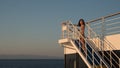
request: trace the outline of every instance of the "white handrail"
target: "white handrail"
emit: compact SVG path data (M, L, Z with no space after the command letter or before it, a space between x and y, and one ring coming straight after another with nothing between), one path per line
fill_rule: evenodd
M77 37L81 37L86 41L84 42L88 43L94 52L94 54L95 52L100 59L100 63L101 62L107 67L111 67L109 68L113 67L116 68L116 67L113 63L112 61L115 61L115 62L120 68L120 59L113 50L116 49L108 40L103 37L106 35L106 34L104 34L105 31L115 29L119 29L119 27L114 27L107 29L103 29L107 26L112 26L120 23L120 22L116 22L116 20L115 23L104 24L106 23L104 22L108 22L112 21L119 19L120 19L120 17L115 18L107 20L104 19L106 18L118 15L119 13L120 15L120 12L107 16L103 17L89 22L87 22L87 25L86 23L89 32L93 34L90 34L89 39L91 39L92 42L96 45L98 45L98 50L99 48L98 52L99 50L104 51L108 50L109 47L109 49L110 53L106 52L105 53L110 56L112 57L107 57L106 54L105 56L103 52L102 55L103 56L100 56L96 49L90 45L94 45L87 41L87 38L84 38L80 33L78 30L78 28L74 25L73 25L71 21L68 21L66 22L67 30L64 34L63 32L64 36L65 34L66 32L66 36L65 36L64 37L72 39L79 39L77 40L82 41ZM101 33L101 34L95 32L88 24L93 23L91 22L99 21L97 20L102 20L102 23L101 21L98 23L94 24L94 26L97 24L101 23L100 27L101 26L102 27L101 30L102 30ZM109 61L110 63L110 65L106 62L104 58L106 58L106 60L113 59ZM119 62L116 61L117 60L113 58L112 55L113 55L117 58ZM106 45L107 47L105 48L102 46L100 45ZM120 31L116 31L112 32L113 33L118 32L120 32ZM98 61L96 59L96 57L95 59L93 55L94 60ZM97 44L95 40L92 39L96 39L97 40ZM107 34L112 33L110 31L109 33L107 33ZM87 54L87 53L85 54L89 57ZM88 51L90 52L89 49ZM102 33L103 31L103 35ZM92 60L91 58L90 60ZM92 62L94 62L93 60ZM94 67L94 64L93 65Z
M99 41L102 42L107 43L105 44L109 49L113 49L111 50L110 50L113 55L119 60L120 60L120 58L116 55L117 54L112 51L112 50L116 49L108 40L104 38L105 39ZM104 21L105 22L109 22L117 19L120 19L120 17L116 18ZM88 29L89 27L92 33L93 31L94 36L98 35L98 34L94 32L90 26L88 25ZM120 67L120 62L116 62L114 58L112 56L111 60L112 58L119 67ZM117 23L107 24L105 25L109 26L107 25L111 26L109 25L115 25L120 23L120 22L115 22ZM120 27L112 27L114 28L105 29L107 30L118 29ZM116 31L112 32L109 33L113 33L120 32L120 31ZM115 66L115 65L112 64L112 66L116 67ZM112 55L108 53L106 53L109 55ZM97 36L100 38L99 36L101 35ZM105 54L104 57L106 57ZM87 25L88 23L89 23L88 21ZM95 22L95 21L94 20L94 22ZM110 62L111 62L111 61L110 60ZM120 21L120 20L119 20L119 21Z
M104 39L104 42L108 43L105 45L109 46L107 47L113 49L111 50L110 50L119 60L119 58L112 50L116 49L117 48L113 47L113 45L106 39ZM98 35L91 29L91 31L95 33L96 37ZM118 63L117 63L118 65L120 64ZM101 39L100 41L102 41ZM89 26L89 28L90 28L90 27ZM99 38L99 35L98 36ZM113 60L114 60L114 59L113 58Z
M120 14L120 12L119 12L105 16L99 18L89 21L88 22L88 23L92 23L96 21L102 20L102 18L106 19L107 18L115 16Z
M95 50L95 49L90 46L92 49L100 59L106 66L107 68L108 64L104 61L103 60L100 56ZM77 36L82 36L80 37L84 38L85 41L90 45L92 45L90 43L86 41L86 39L80 34L81 33L77 31L77 32L79 35ZM76 31L77 29L71 22L70 20L69 22L71 26L72 25L74 29L75 27ZM73 32L74 32L74 31L73 30ZM80 41L80 40L79 39L79 41Z

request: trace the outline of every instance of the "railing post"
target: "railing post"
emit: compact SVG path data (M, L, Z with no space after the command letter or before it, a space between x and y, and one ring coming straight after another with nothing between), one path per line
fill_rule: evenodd
M77 34L77 26L75 26L76 28L74 28L75 32L75 39L77 39L78 35Z
M74 68L76 68L76 60L74 60Z
M120 68L120 57L119 59L119 68Z
M66 24L67 28L67 38L69 38L69 22L68 20Z
M104 48L104 42L105 32L105 28L104 17L102 17L102 21L101 32L102 33L101 36L101 41L102 39L101 45L101 49L103 52Z
M112 54L110 49L110 65L112 68Z
M88 29L87 33L88 31L88 38L91 38L91 31L89 27L90 27L90 23L89 22L87 23Z
M65 32L64 27L66 26L63 22L61 25L62 29L62 31L61 29L62 34L61 38L63 39L64 37L64 33L65 35L64 30Z
M75 34L75 29L72 25L73 31L73 39L76 39Z
M93 67L95 67L95 62L94 61L96 60L94 56L94 51L92 49L92 58L93 62L92 60L93 64Z
M102 68L102 62L100 58L100 68Z

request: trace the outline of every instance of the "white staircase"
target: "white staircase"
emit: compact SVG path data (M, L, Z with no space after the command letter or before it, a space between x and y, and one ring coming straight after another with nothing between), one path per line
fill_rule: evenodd
M93 20L86 23L86 28L85 35L86 37L84 38L83 36L84 39L86 44L85 46L87 50L87 52L83 52L85 51L81 48L81 44L79 38L80 37L82 37L82 36L79 31L79 29L76 25L71 23L71 21L66 21L62 23L62 37L59 41L59 42L62 46L70 48L76 50L76 51L85 63L86 64L88 68L120 68L120 59L118 55L113 51L117 49L110 43L112 42L110 42L105 38L107 35L111 35L116 33L119 34L120 32L119 28L120 28L118 24L120 24L120 17L116 15L119 15L120 13L120 12L117 13L111 15L96 19L97 20ZM114 23L109 24L109 26L105 26L105 22L110 22L114 20L116 22ZM116 32L115 30L112 32L106 30L110 30L112 28L108 27L111 25L113 26L117 25L117 27L113 27L112 31L114 29L116 29ZM92 23L94 22L98 22L97 24L93 24L93 26L91 26L91 22ZM93 28L91 27L98 25L97 27ZM106 31L109 34L105 34ZM106 29L106 27L108 28L110 29ZM99 26L100 24L101 28ZM117 17L114 17L115 16ZM114 18L111 18L112 17ZM108 19L109 18L111 19ZM103 21L100 21L101 20ZM98 28L100 29L97 29Z

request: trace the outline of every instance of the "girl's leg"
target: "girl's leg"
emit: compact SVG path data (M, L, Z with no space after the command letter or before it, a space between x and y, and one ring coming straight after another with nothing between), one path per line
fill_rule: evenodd
M85 41L82 37L81 40L82 44L82 48L86 56L87 51L85 45Z

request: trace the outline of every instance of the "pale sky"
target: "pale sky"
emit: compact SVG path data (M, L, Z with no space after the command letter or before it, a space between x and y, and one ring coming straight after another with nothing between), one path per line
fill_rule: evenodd
M86 21L87 21L103 16L118 12L120 11L120 0L73 0L75 1L71 0L0 0L0 55L26 55L45 56L49 56L54 58L54 56L57 57L62 57L62 59L64 55L63 52L63 47L60 47L58 43L59 38L60 40L61 32L61 22L66 20L70 20L74 23L76 23L78 22L80 18L82 18Z

